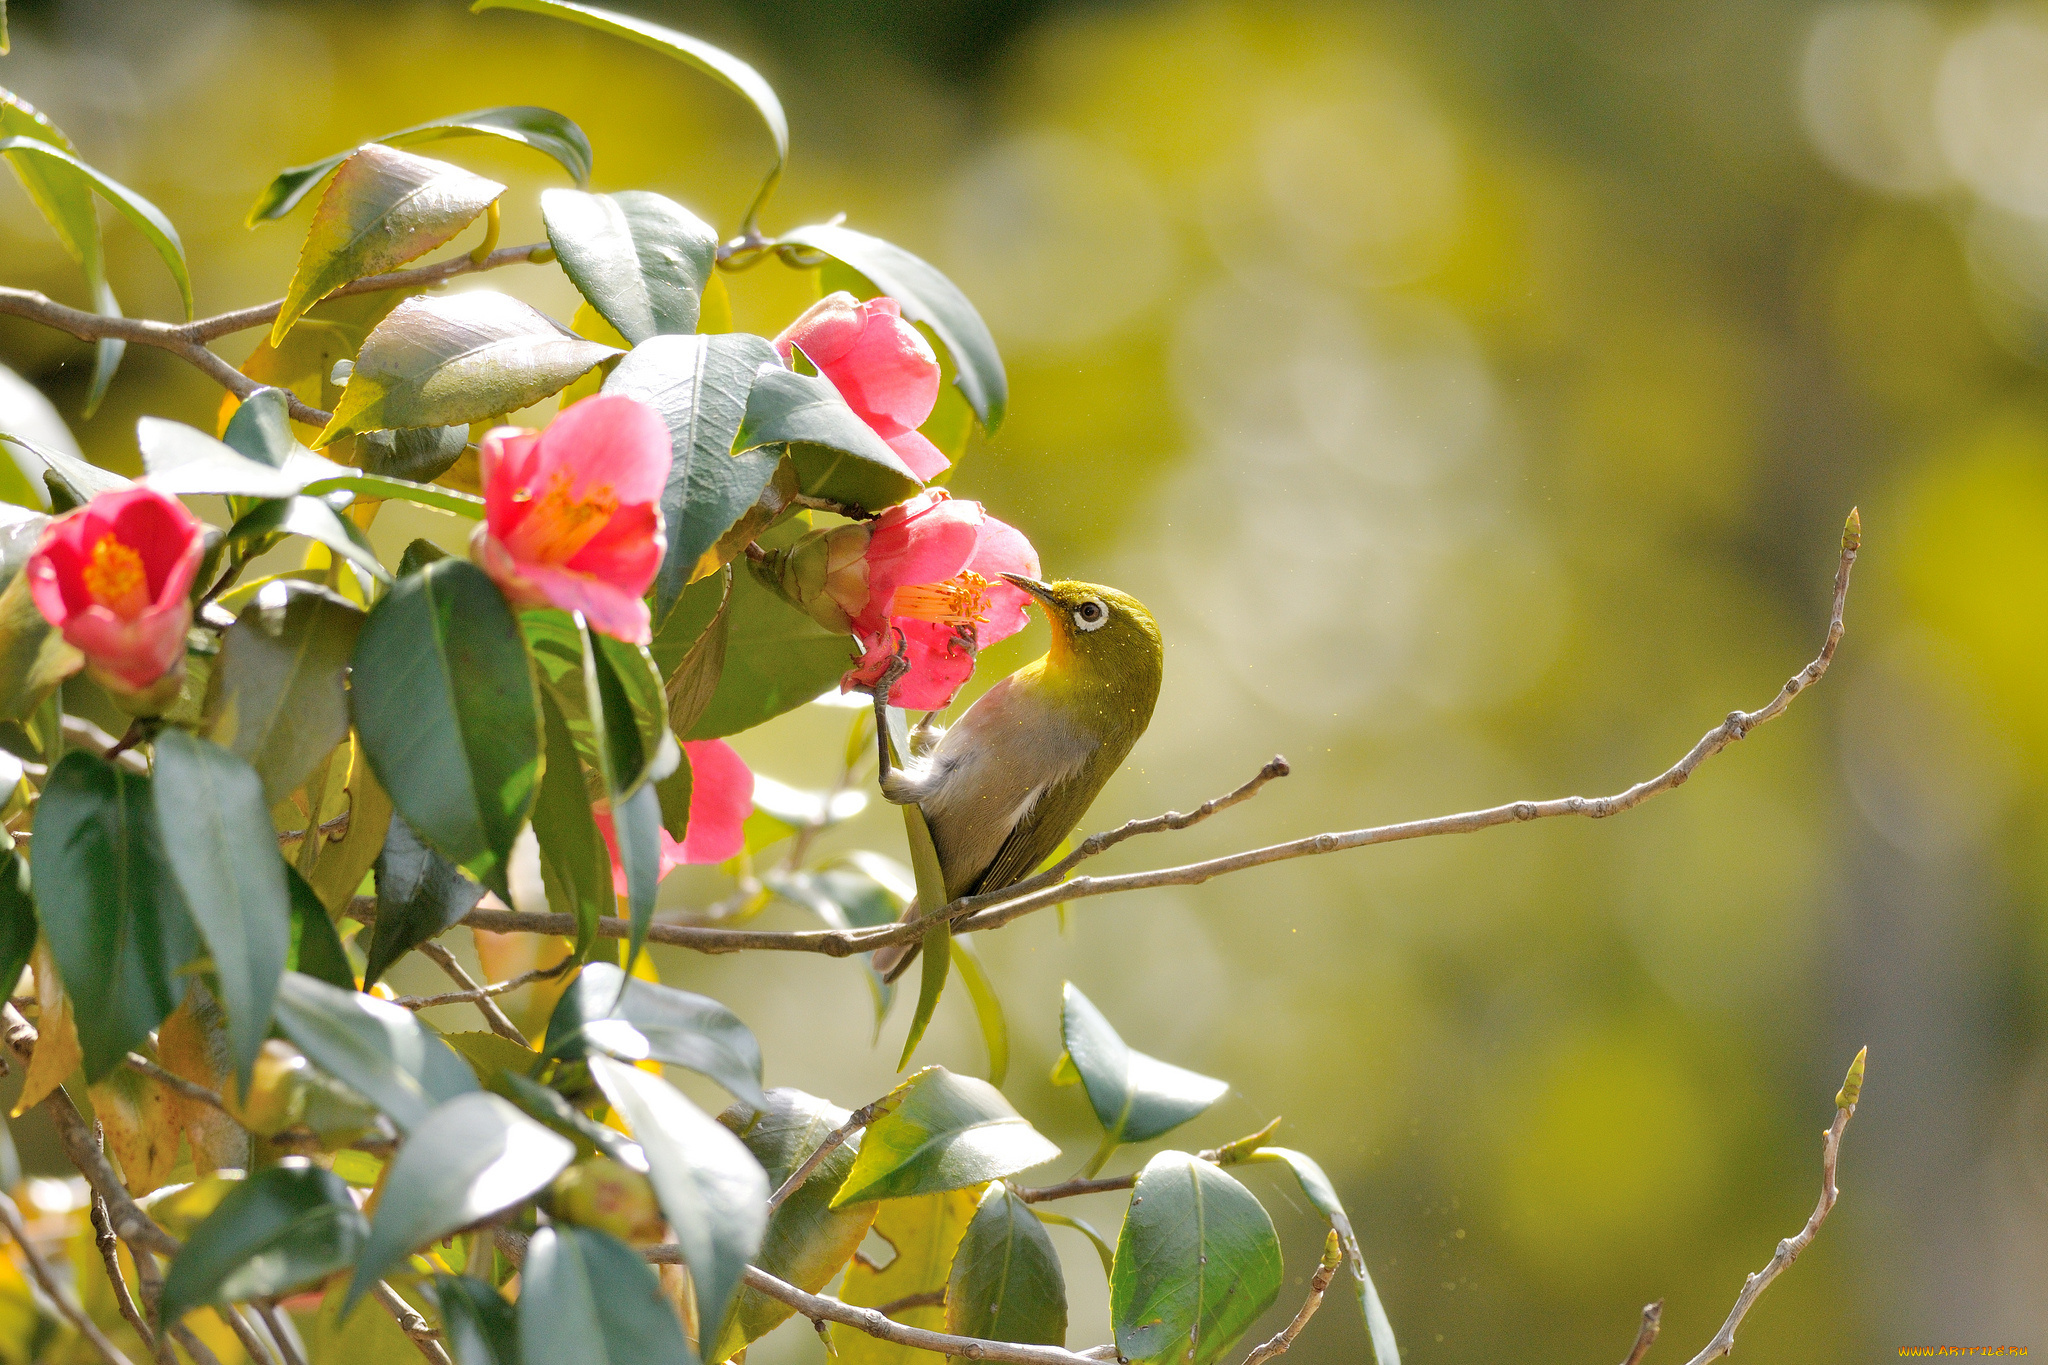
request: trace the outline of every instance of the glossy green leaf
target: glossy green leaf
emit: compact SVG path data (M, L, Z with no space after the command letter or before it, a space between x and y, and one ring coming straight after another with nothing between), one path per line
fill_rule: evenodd
M935 1012L951 969L951 921L935 917L922 936L919 995L898 1064L898 1071L905 1069ZM918 804L910 803L902 805L910 854L921 909L937 909L947 903L943 873L929 827Z
M245 1083L268 1031L273 1006L290 947L290 898L260 776L246 761L218 745L178 728L166 728L155 740L156 819L163 838L165 855L211 956L220 997L228 1012L228 1035L235 1068Z
M1185 1153L1169 1151L1155 1155L1140 1174L1119 1240L1110 1286L1110 1319L1119 1356L1140 1364L1207 1365L1223 1356L1277 1297L1284 1273L1280 1247L1271 1220L1247 1189L1214 1165Z
M1228 1089L1228 1084L1154 1059L1129 1048L1094 1005L1070 982L1065 985L1061 1028L1066 1049L1082 1078L1092 1106L1105 1132L1105 1149L1117 1144L1141 1142L1156 1138L1210 1108Z
M33 602L26 574L15 572L0 595L0 719L23 721L48 699L62 681L83 667L83 655L54 629Z
M421 484L429 483L451 469L462 456L469 442L469 427L464 424L361 433L356 440L356 459L366 473Z
M402 1133L413 1130L437 1104L478 1089L473 1071L407 1010L363 993L346 991L296 972L284 975L274 1013L279 1028L318 1067L377 1106Z
M953 969L958 971L969 994L989 1058L989 1082L999 1088L1005 1083L1010 1057L1009 1036L1005 1014L991 977L969 939L953 937L949 941Z
M520 1365L516 1309L491 1285L473 1277L438 1274L431 1281L446 1345L456 1365Z
M518 625L498 588L470 562L450 557L400 580L365 620L353 659L351 690L356 729L376 775L398 811L423 839L509 900L504 871L514 841L526 819L537 787L541 739L537 701Z
M66 491L74 505L82 505L101 492L112 491L133 486L133 480L103 469L67 452L24 437L17 433L0 430L0 440L26 451L43 463L45 483Z
M1399 1350L1390 1321L1366 1267L1356 1233L1330 1181L1318 1163L1302 1152L1280 1147L1261 1147L1244 1159L1249 1163L1279 1162L1290 1167L1304 1194L1337 1234L1353 1276L1361 1308L1378 1365L1399 1365Z
M1006 1342L1064 1346L1067 1323L1066 1292L1058 1256L1045 1229L1030 1206L999 1181L987 1188L956 1252L946 1293L946 1330L952 1334Z
M364 979L365 988L380 979L401 956L457 924L483 898L484 886L462 875L460 869L422 841L401 816L393 816L375 866L376 918L367 952Z
M445 162L432 160L373 142L352 153L336 171L313 218L296 268L269 336L275 348L312 304L352 280L390 271L453 239L505 191L505 186Z
M800 227L781 235L780 241L819 250L851 266L899 304L903 318L929 326L953 358L957 371L956 383L986 430L992 433L1003 423L1008 395L1006 374L992 335L971 302L945 275L918 257L886 241L843 226L822 224Z
M291 429L289 414L289 393L281 388L267 385L244 397L236 408L221 436L221 442L246 458L281 470L297 452L297 443Z
M92 189L122 213L140 231L166 265L178 286L187 319L193 314L193 290L176 227L151 202L62 149L33 136L0 136L0 154L8 154L11 162L26 158L67 167L82 176Z
M160 1309L164 1321L175 1321L194 1308L279 1296L351 1266L363 1250L368 1227L340 1176L310 1165L280 1165L258 1171L235 1183L216 1208L193 1229L164 1279Z
M979 1202L980 1189L968 1189L884 1202L876 1210L872 1233L895 1253L878 1268L858 1256L847 1267L838 1296L846 1303L875 1309L911 1297L945 1290L958 1246ZM917 1365L925 1358L914 1348L878 1340L853 1327L835 1323L829 1332L839 1365ZM931 1304L893 1311L890 1316L900 1324L943 1331L946 1310Z
M664 621L706 555L757 501L773 475L780 454L772 451L732 454L756 375L763 367L781 364L772 347L765 339L745 333L653 337L636 346L607 377L602 391L636 397L657 407L671 434L672 462L660 501L666 537L665 555L655 583L655 618Z
M808 1292L818 1292L847 1264L874 1221L877 1205L870 1201L834 1211L830 1206L832 1196L849 1172L860 1142L857 1133L829 1155L771 1214L755 1263L769 1273ZM850 1112L799 1090L778 1088L767 1091L765 1107L734 1105L719 1120L734 1130L766 1171L770 1187L776 1190L819 1145L850 1118ZM722 1361L789 1318L793 1310L787 1304L743 1286L710 1359Z
M495 1094L480 1092L457 1096L432 1109L409 1133L386 1170L378 1205L348 1293L351 1302L424 1245L523 1202L544 1188L574 1158L574 1145Z
M855 659L852 637L832 632L786 602L753 573L735 566L725 629L724 658L717 684L694 725L678 737L687 740L715 738L742 732L808 702L836 684ZM692 586L677 609L677 617L701 604L704 608L702 619L710 621L723 587L719 579L710 577ZM763 547L774 548L776 534L762 537Z
M777 174L787 158L789 138L787 118L774 91L752 66L711 44L654 23L567 0L473 0L472 13L495 9L510 9L564 19L631 41L686 63L713 77L747 99L767 126L775 145Z
M389 146L413 146L453 137L488 135L531 147L555 159L580 185L588 182L594 158L586 135L573 121L551 110L532 106L508 106L475 110L407 127L374 139ZM309 192L354 153L354 149L281 171L252 205L246 220L249 227L287 215Z
M644 1168L645 1158L637 1144L616 1128L600 1123L574 1106L556 1090L501 1062L489 1069L489 1088L513 1102L529 1115L577 1143L581 1152L584 1147L637 1170ZM517 1050L517 1045L492 1033L463 1036L474 1039L478 1054L486 1044L506 1062L514 1061L507 1050ZM477 1056L466 1052L474 1064ZM449 1035L452 1044L458 1035Z
M336 474L317 479L307 484L302 491L308 496L320 496L340 492L350 493L360 498L380 498L407 501L453 513L471 520L481 520L485 514L482 498L456 490L357 470L342 470Z
M632 1248L606 1233L572 1225L556 1224L540 1229L531 1239L522 1268L517 1311L522 1365L670 1365L697 1360L654 1272Z
M609 851L592 815L592 804L570 728L552 694L544 688L541 698L546 745L545 765L533 812L545 894L551 911L574 915L578 926L574 949L578 960L587 959L598 946L598 921L614 912L616 904Z
M592 1075L645 1152L650 1182L692 1275L700 1323L722 1324L745 1267L759 1249L767 1222L766 1201L771 1192L762 1166L743 1143L663 1079L605 1056L589 1058Z
M310 883L294 869L287 865L286 873L292 912L291 945L288 968L343 990L353 991L358 984L353 967L332 920Z
M30 880L29 859L19 847L12 847L0 854L0 992L12 993L33 952L40 929Z
M351 520L337 513L328 503L318 498L298 496L265 500L235 522L227 533L228 541L257 540L270 536L297 535L317 542L382 583L390 583L392 576L380 561L366 534Z
M697 329L701 292L714 266L719 237L714 229L676 202L646 190L601 194L572 190L547 190L540 196L544 224L562 269L592 306L629 342L636 344L660 334L692 334Z
M1010 1176L1055 1158L1060 1150L1025 1121L991 1085L935 1066L923 1069L899 1084L880 1104L882 1112L865 1130L858 1158L831 1206L837 1208L865 1200L898 1198L960 1188Z
M585 966L563 995L549 1021L543 1049L547 1056L573 1060L598 1052L629 1062L651 1060L692 1070L713 1079L743 1101L760 1107L764 1099L760 1081L762 1066L760 1047L749 1029L727 1007L710 998L625 975L616 965L594 962Z
M1098 1254L1105 1280L1112 1274L1114 1250L1091 1225L1081 1220L1038 1205L1032 1205L1032 1211L1042 1223L1064 1227L1080 1232L1087 1238Z
M494 291L476 290L451 295L411 297L390 312L366 338L329 425L316 437L316 447L350 434L376 429L430 427L478 421L515 411L552 394L619 351L576 336L526 304Z
M145 415L137 423L137 438L150 486L175 495L216 494L271 498L288 497L303 488L309 468L287 470L249 457L221 441L186 424Z
M263 586L221 637L221 649L209 678L203 718L206 736L249 762L263 782L266 801L274 806L308 779L318 764L348 737L349 717L346 672L364 618L362 612L337 594L311 583L277 580Z
M586 712L591 724L600 778L607 796L620 865L625 871L630 929L626 962L628 974L638 959L651 923L659 877L661 822L658 796L645 777L654 757L635 712L665 725L665 703L659 675L643 650L620 659L635 687L631 693L605 644L614 643L590 630L579 614L576 620Z
M185 978L178 974L200 951L198 934L165 854L150 780L80 750L67 754L49 774L37 808L30 866L44 931L71 999L89 1082L103 1078L167 1016L183 996Z
M789 445L803 493L877 511L916 494L923 485L888 445L850 408L830 381L820 376L800 374L778 367L764 368L756 375L733 447L741 452L771 445Z

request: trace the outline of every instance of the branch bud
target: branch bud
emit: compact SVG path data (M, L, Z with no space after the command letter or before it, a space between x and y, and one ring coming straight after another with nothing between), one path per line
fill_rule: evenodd
M1215 1164L1222 1166L1238 1164L1246 1160L1274 1134L1283 1119L1277 1116L1259 1131L1231 1142L1215 1150L1213 1158Z
M1835 1098L1837 1109L1853 1109L1859 1100L1861 1087L1864 1079L1867 1054L1867 1045L1856 1054L1849 1068L1843 1085Z
M1862 532L1859 509L1852 507L1844 526L1841 542L1842 551L1854 553L1860 549Z
M1342 1262L1344 1253L1338 1231L1333 1227L1327 1232L1325 1246L1318 1268L1327 1273L1334 1272Z

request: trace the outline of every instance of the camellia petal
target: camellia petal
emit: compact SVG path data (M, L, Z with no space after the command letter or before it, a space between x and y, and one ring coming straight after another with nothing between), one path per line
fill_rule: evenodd
M657 879L665 878L676 866L724 862L744 849L744 822L753 809L754 776L730 745L718 740L684 742L683 747L692 778L689 825L680 844L663 829L660 833ZM628 885L609 808L602 802L593 806L593 818L611 854L615 895L628 895Z
M26 566L30 593L41 614L84 656L93 675L118 691L140 692L182 669L192 611L188 595L204 553L204 525L175 498L142 484L98 495L86 507L50 524Z
M921 332L901 319L898 301L886 296L860 301L842 291L823 298L797 318L774 342L778 352L788 364L797 350L837 389L850 408L894 449L921 481L933 477L951 464L944 453L915 430L930 417L938 396L942 373L936 356Z

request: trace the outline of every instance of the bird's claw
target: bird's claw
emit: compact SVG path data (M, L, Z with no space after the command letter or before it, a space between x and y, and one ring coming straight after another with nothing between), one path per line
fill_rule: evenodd
M891 689L912 669L907 654L907 639L900 628L892 628L896 644L895 651L875 683L873 691L879 705L886 707Z

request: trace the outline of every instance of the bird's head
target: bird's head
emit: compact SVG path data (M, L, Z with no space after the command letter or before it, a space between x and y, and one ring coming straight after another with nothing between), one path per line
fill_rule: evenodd
M1108 679L1150 679L1156 689L1162 658L1162 640L1158 625L1147 608L1130 595L1106 586L1068 580L1046 582L1007 572L1001 576L1036 600L1045 612L1053 630L1049 661L1055 667L1081 666Z

